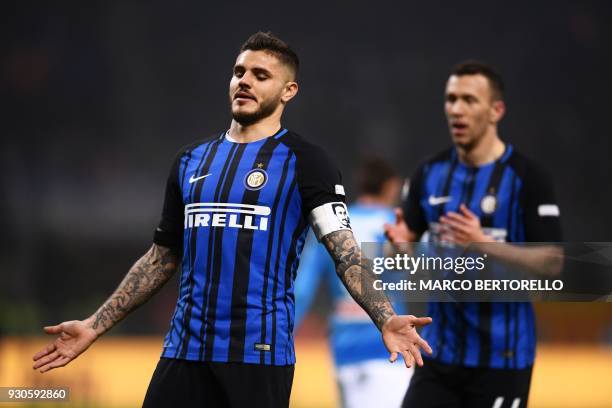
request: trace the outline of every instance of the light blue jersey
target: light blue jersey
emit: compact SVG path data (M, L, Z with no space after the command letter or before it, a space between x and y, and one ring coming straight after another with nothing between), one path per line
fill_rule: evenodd
M382 341L380 332L363 309L354 301L337 276L333 262L323 245L318 243L314 235L309 233L301 258L298 270L295 288L296 308L296 328L300 324L310 307L322 279L328 287L332 297L333 309L330 319L330 341L335 364L339 366L374 359L388 359L389 354ZM393 223L395 218L393 210L389 207L377 205L354 204L349 207L350 220L353 231L358 243L367 242L385 242L383 226L386 223Z

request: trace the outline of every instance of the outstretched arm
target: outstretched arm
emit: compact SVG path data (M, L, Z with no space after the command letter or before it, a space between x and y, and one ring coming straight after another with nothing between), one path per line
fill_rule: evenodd
M45 333L60 335L57 339L34 355L34 369L39 369L43 373L52 369L65 366L83 352L100 336L110 329L131 312L149 299L167 282L177 269L178 261L177 256L168 248L154 244L150 250L135 263L110 298L90 317L82 321L68 321L55 326L44 327Z
M332 257L336 265L337 274L355 301L365 310L382 333L384 343L391 355L390 359L391 363L397 359L398 353L402 355L408 368L416 362L422 367L423 361L419 348L423 348L427 353L431 354L432 350L425 340L420 337L416 331L416 327L427 325L431 322L431 317L417 318L413 316L397 316L390 302L384 292L374 289L373 283L376 279L372 271L371 262L363 256L351 230L340 230L325 235L321 240Z
M176 255L168 248L153 244L149 251L134 264L116 290L94 315L87 319L98 336L102 335L131 312L151 298L170 278L177 269L178 261Z

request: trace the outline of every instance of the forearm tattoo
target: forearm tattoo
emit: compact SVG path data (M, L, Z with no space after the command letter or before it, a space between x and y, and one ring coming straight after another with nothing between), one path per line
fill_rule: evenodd
M154 244L149 251L134 264L118 287L108 300L100 307L93 317L92 327L98 334L102 334L140 305L144 303L156 293L170 278L177 269L177 258L170 249Z
M361 250L356 242L352 231L340 230L329 234L322 238L322 242L332 257L336 265L336 272L346 288L357 303L366 311L378 328L382 329L383 324L395 313L391 304L384 292L374 289L373 283L376 278L372 271L371 261L363 256Z

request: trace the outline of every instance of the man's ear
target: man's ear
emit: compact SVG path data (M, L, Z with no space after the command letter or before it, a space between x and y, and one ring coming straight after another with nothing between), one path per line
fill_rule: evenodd
M505 115L506 109L506 108L505 104L503 100L494 100L491 107L490 120L492 123L496 123L500 121L503 117Z
M281 102L285 104L291 100L297 94L299 87L297 83L298 82L290 81L292 82L287 82L284 87L283 91L281 95Z

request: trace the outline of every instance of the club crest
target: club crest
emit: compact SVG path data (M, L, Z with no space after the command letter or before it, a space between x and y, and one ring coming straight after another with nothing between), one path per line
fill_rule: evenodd
M496 196L491 194L486 194L482 199L480 203L480 207L483 213L489 215L493 213L496 209L497 205L497 201Z
M246 188L250 190L258 190L264 187L267 182L268 178L266 171L260 168L255 168L248 172L245 177L244 183Z

